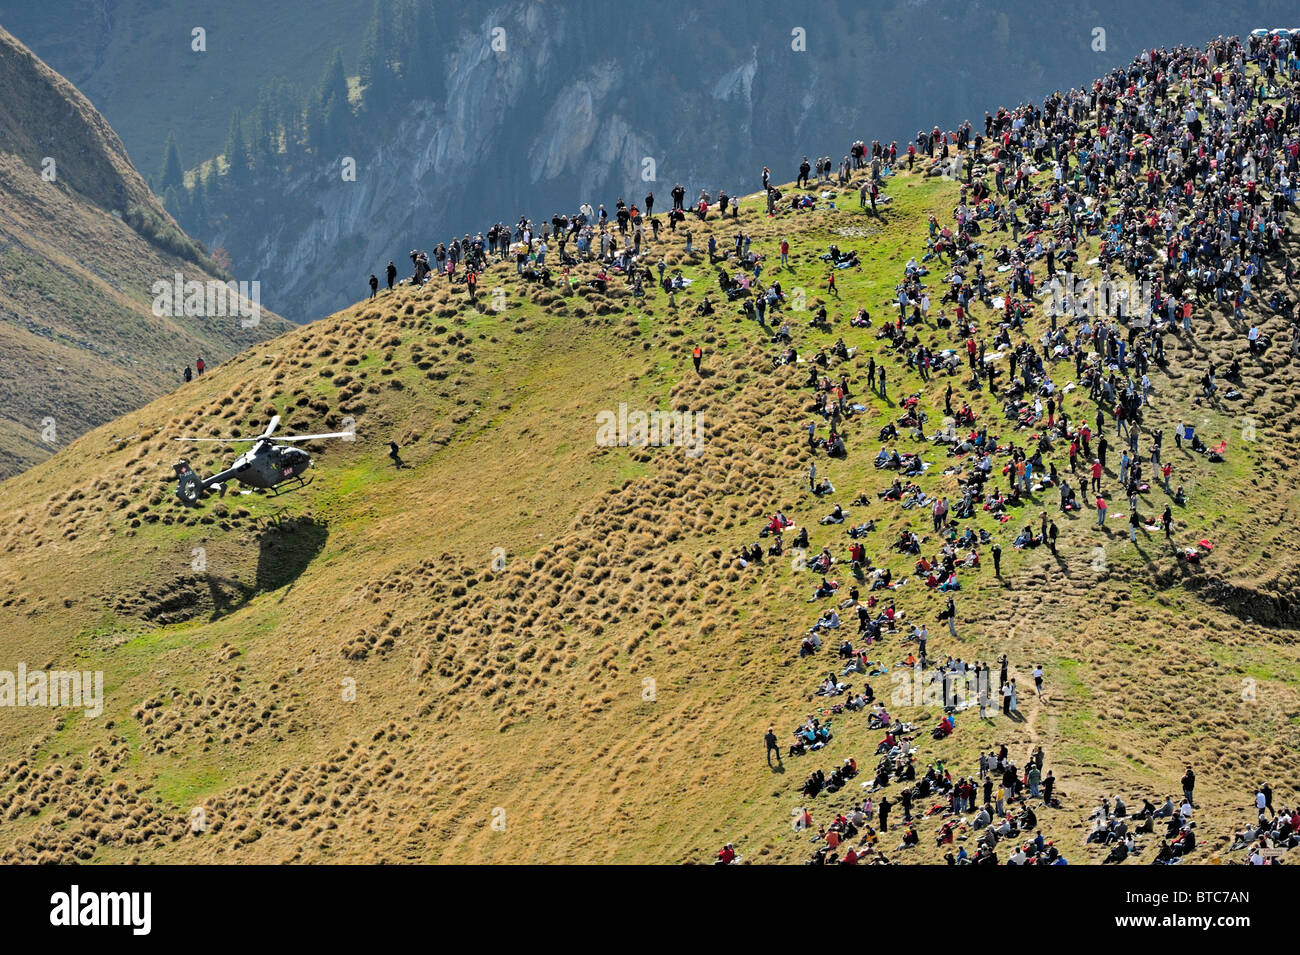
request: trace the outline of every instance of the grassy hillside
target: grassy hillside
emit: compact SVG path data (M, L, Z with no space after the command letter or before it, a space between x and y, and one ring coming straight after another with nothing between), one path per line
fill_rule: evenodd
M234 357L211 374L87 434L55 458L0 485L1 668L50 666L104 671L105 714L13 708L0 725L0 805L5 861L702 862L729 840L751 861L803 862L812 846L789 824L805 774L852 756L869 769L876 740L862 713L836 717L833 743L774 772L763 763L762 732L787 732L823 703L810 697L834 655L798 656L799 638L821 608L806 602L817 579L784 559L738 569L733 557L778 507L842 558L848 525L819 526L831 503L806 492L807 364L771 369L776 346L731 303L700 317L701 297L719 300L714 266L668 231L655 252L696 282L672 302L655 288L638 301L616 279L609 292L527 284L506 264L485 273L477 305L460 286L401 287ZM931 621L931 656L1010 657L1024 721L959 714L957 735L939 743L920 733L918 757L970 775L978 752L1004 741L1019 761L1038 744L1059 781L1063 809L1039 811L1041 827L1075 863L1100 859L1078 831L1100 796L1174 793L1185 761L1198 766L1202 861L1226 843L1261 779L1294 781L1300 730L1293 535L1300 499L1283 438L1297 426L1296 371L1277 346L1253 368L1245 398L1214 408L1192 401L1205 356L1236 353L1241 336L1212 308L1194 350L1171 341L1169 374L1156 373L1149 424L1195 419L1206 442L1229 441L1220 466L1165 445L1192 500L1177 516L1176 544L1212 538L1215 550L1193 569L1156 535L1095 531L1090 511L1061 524L1060 555L1011 549L1011 536L1057 498L1048 491L1004 526L982 511L965 525L988 530L1004 545L1003 574L964 571L958 642L933 621L943 599L913 580L894 595L910 617ZM949 221L958 183L919 172L889 178L881 216L858 210L855 190L811 211L767 217L759 197L747 197L736 221L689 222L697 251L713 232L726 250L739 226L768 259L763 277L830 309L832 332L810 330L803 312L788 315L802 357L842 336L857 354L839 365L867 410L845 427L848 461L817 460L856 522L874 517L869 556L903 576L913 562L887 546L902 527L928 532L929 516L874 499L890 477L872 468L876 431L899 414L898 397L917 390L932 422L942 420L942 377L927 386L890 358L889 400L874 397L864 377L904 263L922 251L929 214ZM313 446L315 484L282 498L233 493L188 511L172 495L173 436L196 431L252 434L277 412L286 431L331 430L354 418L358 440ZM597 414L629 408L694 411L707 438L700 458L673 447L597 447ZM993 432L1025 441L962 373L949 380ZM861 252L861 268L837 271L838 299L827 292L821 252L831 243ZM940 452L927 452L926 490L955 489ZM817 823L849 804L857 785L811 804ZM210 445L189 459L206 474L230 456ZM893 636L875 651L892 670L907 646ZM1029 670L1044 664L1048 700L1033 700ZM939 711L919 706L900 713L928 730ZM926 823L917 861L939 859ZM872 330L848 325L860 304L876 319ZM922 339L953 348L948 332L926 325ZM791 241L790 269L776 268L781 238ZM401 444L404 469L388 461L387 441ZM1242 440L1242 415L1257 420L1253 441ZM699 376L689 360L695 343L705 352Z
M240 317L158 317L153 310L153 284L182 272L189 281L216 279L216 269L162 208L131 164L113 131L81 94L0 28L0 79L8 93L0 107L0 383L0 477L18 472L87 429L116 418L180 381L180 367L202 356L211 365L288 327L282 319L266 311L257 327L244 328Z

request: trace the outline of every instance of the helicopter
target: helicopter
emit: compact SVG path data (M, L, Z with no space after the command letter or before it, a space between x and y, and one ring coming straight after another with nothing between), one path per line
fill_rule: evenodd
M232 479L247 487L268 490L277 495L302 488L312 482L303 475L313 464L312 458L305 450L283 444L272 444L271 437L280 423L280 415L275 415L261 435L251 438L236 437L222 438L179 437L174 441L223 443L252 442L252 447L237 458L229 468L207 478L201 478L184 458L173 466L178 480L176 491L179 501L193 507L208 490L215 489L224 497L228 480ZM284 436L277 439L282 442L299 442L330 438L355 439L355 431Z

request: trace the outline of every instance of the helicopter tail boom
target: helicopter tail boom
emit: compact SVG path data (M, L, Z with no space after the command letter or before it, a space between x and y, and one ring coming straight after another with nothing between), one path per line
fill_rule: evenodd
M178 480L177 479L176 493L181 502L189 506L195 505L207 491L215 487L221 488L224 495L224 483L236 473L234 469L229 469L203 479L190 465L188 461L183 459L173 466Z

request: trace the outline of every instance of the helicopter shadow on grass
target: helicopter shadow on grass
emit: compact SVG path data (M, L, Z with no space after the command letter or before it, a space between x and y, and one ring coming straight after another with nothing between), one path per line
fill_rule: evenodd
M252 585L245 581L210 574L208 582L213 609L210 620L216 620L240 609L256 595L287 588L280 598L286 597L299 576L324 548L329 532L327 525L307 516L287 516L282 512L261 525L258 537L258 557Z

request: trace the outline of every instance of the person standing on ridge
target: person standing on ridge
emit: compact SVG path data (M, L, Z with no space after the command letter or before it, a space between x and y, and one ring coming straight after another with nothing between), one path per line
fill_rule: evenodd
M774 752L777 760L777 765L781 766L781 757L777 737L773 727L770 727L764 737L768 765L771 766L771 757Z
M702 350L698 344L693 347L692 354L693 363L697 374L700 372L702 356Z

